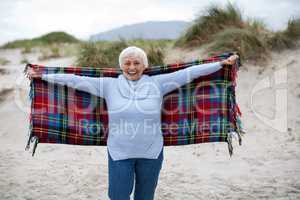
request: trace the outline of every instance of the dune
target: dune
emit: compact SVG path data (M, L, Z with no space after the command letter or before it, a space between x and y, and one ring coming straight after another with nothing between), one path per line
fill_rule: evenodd
M237 90L237 96L243 115L242 119L246 132L241 147L235 142L233 156L229 157L226 143L217 143L172 147L165 147L164 162L157 189L155 199L171 200L228 199L300 199L300 193L300 109L299 105L300 93L299 69L300 59L300 48L271 54L268 62L261 66L244 64L239 72ZM96 147L49 144L39 144L34 158L29 151L24 151L28 135L28 113L29 103L28 99L29 81L25 79L22 73L24 65L19 63L22 59L21 49L14 50L0 50L0 56L10 60L10 64L0 67L9 73L0 74L0 95L5 97L0 104L0 199L5 200L43 200L64 199L68 200L89 199L96 199L103 200L107 199L108 179L107 158L106 147ZM36 53L30 53L27 58L33 63L55 66L67 66L72 64L75 58L70 57L48 60L40 62ZM181 52L177 49L169 52L168 61L185 60L198 57L204 53L200 50L193 52ZM287 102L287 117L273 126L271 122L275 115L281 117L285 114L283 110L277 110L276 98L286 94ZM254 93L254 89L262 80L265 84L261 89ZM277 85L278 75L286 74ZM286 127L282 131L280 127Z

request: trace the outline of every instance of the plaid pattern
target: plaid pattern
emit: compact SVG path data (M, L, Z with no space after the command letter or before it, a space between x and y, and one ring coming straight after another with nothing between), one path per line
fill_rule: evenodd
M195 79L190 83L183 86L165 95L163 100L162 119L162 129L165 146L194 144L198 143L217 142L227 142L230 155L232 154L232 146L231 141L233 132L238 133L240 146L241 144L241 132L240 113L235 96L236 77L237 71L240 65L239 59L234 66L228 67L224 67L215 73ZM29 139L27 143L26 150L28 150L31 142L34 142L33 156L38 143L55 143L79 145L94 145L105 146L107 141L108 131L108 114L105 100L99 97L94 96L88 93L64 86L49 83L40 79L34 79L30 85L30 91L29 95L31 100L30 127ZM26 67L30 66L34 68L38 68L44 73L67 73L95 77L116 77L123 72L118 68L65 67L48 67L29 63ZM195 65L212 62L220 61L229 57L233 53L225 53L225 54L209 57L211 58L185 63L179 63L161 66L157 66L146 69L145 74L152 75L168 73Z

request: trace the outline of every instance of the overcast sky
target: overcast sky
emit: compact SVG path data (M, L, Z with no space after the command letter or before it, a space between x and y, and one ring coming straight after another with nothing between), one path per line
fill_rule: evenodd
M216 3L222 5L226 4L227 0L133 0L129 1L121 0L86 0L82 1L68 0L0 0L0 44L16 39L29 38L35 37L53 31L65 31L81 39L87 39L90 35L124 25L146 21L155 20L163 21L170 20L177 20L192 21L206 7L211 3ZM289 17L300 17L300 0L230 0L234 3L242 10L245 16L263 19L268 26L273 30L284 29Z

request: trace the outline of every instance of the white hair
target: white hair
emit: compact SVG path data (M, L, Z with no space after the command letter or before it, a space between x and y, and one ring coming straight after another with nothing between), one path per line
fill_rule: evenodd
M129 56L132 56L137 57L141 59L146 69L148 66L148 59L146 54L145 51L138 47L134 46L129 46L131 47L128 47L122 50L122 51L119 56L119 65L121 69L123 64L124 58L125 58Z

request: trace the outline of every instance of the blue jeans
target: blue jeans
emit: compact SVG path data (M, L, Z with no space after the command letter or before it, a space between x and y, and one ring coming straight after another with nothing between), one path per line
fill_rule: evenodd
M153 200L155 191L157 184L160 171L162 166L163 158L163 148L158 158L156 159L135 158L115 161L113 161L108 151L108 158L109 182L108 195L111 200L129 200L133 189L134 182L135 182L134 199L137 200Z

